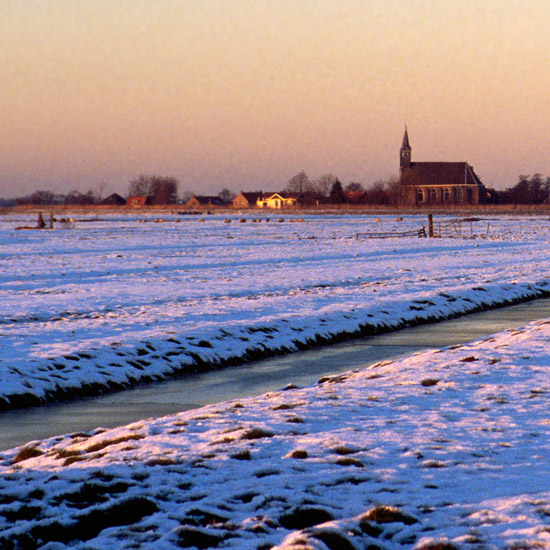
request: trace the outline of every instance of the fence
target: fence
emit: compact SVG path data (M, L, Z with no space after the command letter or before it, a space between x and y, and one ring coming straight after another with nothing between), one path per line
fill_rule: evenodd
M382 238L405 237L414 237L423 238L427 237L426 229L423 227L417 230L412 230L400 232L364 232L356 234L356 238L377 238L382 239Z
M398 231L376 232L366 232L356 233L356 238L382 239L387 238L402 238L406 237L431 238L470 238L487 237L489 234L490 225L485 226L478 224L482 221L477 218L462 218L438 222L434 222L433 217L430 213L428 216L428 228L422 226L419 230Z
M442 237L455 238L469 238L486 237L489 235L490 225L488 221L486 227L478 222L482 221L476 218L466 218L464 219L459 219L433 223L433 228L430 234L431 237L444 238Z

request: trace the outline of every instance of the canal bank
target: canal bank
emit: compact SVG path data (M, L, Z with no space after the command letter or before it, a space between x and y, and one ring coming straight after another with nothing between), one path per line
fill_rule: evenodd
M77 431L87 431L99 426L111 428L145 418L156 417L196 408L209 404L263 393L281 388L289 384L300 386L314 383L322 376L362 367L375 362L394 359L429 348L439 348L472 341L494 333L524 325L532 321L550 317L550 299L540 299L508 307L491 310L437 323L410 328L369 338L356 340L229 368L185 376L181 378L75 402L64 402L20 410L0 412L0 450L24 444L29 441Z

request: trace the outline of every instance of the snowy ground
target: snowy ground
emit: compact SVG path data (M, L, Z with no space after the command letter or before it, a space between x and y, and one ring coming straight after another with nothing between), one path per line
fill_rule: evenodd
M550 548L549 378L550 323L543 321L471 344L433 351L323 379L313 387L293 388L118 428L57 437L3 452L0 457L0 548L201 548L335 550L374 548ZM142 375L166 375L204 361L241 357L251 350L295 349L312 339L436 318L545 293L550 289L549 221L541 217L491 219L487 238L357 240L357 231L418 228L423 218L377 222L365 217L311 218L299 223L223 223L223 219L139 224L137 220L115 219L78 224L73 231L15 232L13 219L0 221L1 390L6 401L23 391L41 397L56 387L137 380Z
M295 388L106 431L101 429L37 442L4 453L0 458L0 547L60 549L65 547L89 549L132 548L230 548L241 550L267 548L337 550L373 548L550 548L550 426L549 405L550 323L540 322L475 344L420 354L400 361L374 365L357 372L322 379L310 388Z
M160 223L141 223L137 216L77 220L75 230L15 231L15 227L33 221L14 217L0 218L0 372L0 409L133 384L140 380L164 378L180 372L293 350L352 334L368 334L381 329L395 328L427 319L441 318L550 292L550 256L546 252L550 235L550 222L544 217L487 218L473 225L473 234L487 238L419 239L356 239L355 234L367 231L403 231L420 228L427 220L425 216L407 217L403 222L387 216L380 221L368 216L312 216L296 222L265 221L240 223L236 216L230 224L215 216L206 216L204 221L184 216ZM463 223L463 238L472 235L472 228Z

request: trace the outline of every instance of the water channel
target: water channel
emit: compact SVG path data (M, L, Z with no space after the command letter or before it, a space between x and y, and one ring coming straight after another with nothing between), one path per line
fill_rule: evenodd
M474 314L443 322L411 328L367 339L358 339L345 343L205 373L197 374L107 395L73 402L64 402L27 409L0 412L0 450L24 444L32 440L78 431L87 431L100 426L107 428L119 426L144 418L156 417L196 408L209 404L280 389L290 383L300 386L315 383L321 376L365 366L381 360L397 358L428 348L439 348L479 339L491 334L526 324L531 321L550 317L550 299L541 299L517 305Z

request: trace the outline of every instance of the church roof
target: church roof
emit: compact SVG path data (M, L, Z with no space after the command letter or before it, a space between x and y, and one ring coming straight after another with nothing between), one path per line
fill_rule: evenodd
M441 186L458 185L475 185L482 186L482 182L468 163L464 162L412 162L410 168L406 172L406 177L404 183Z

